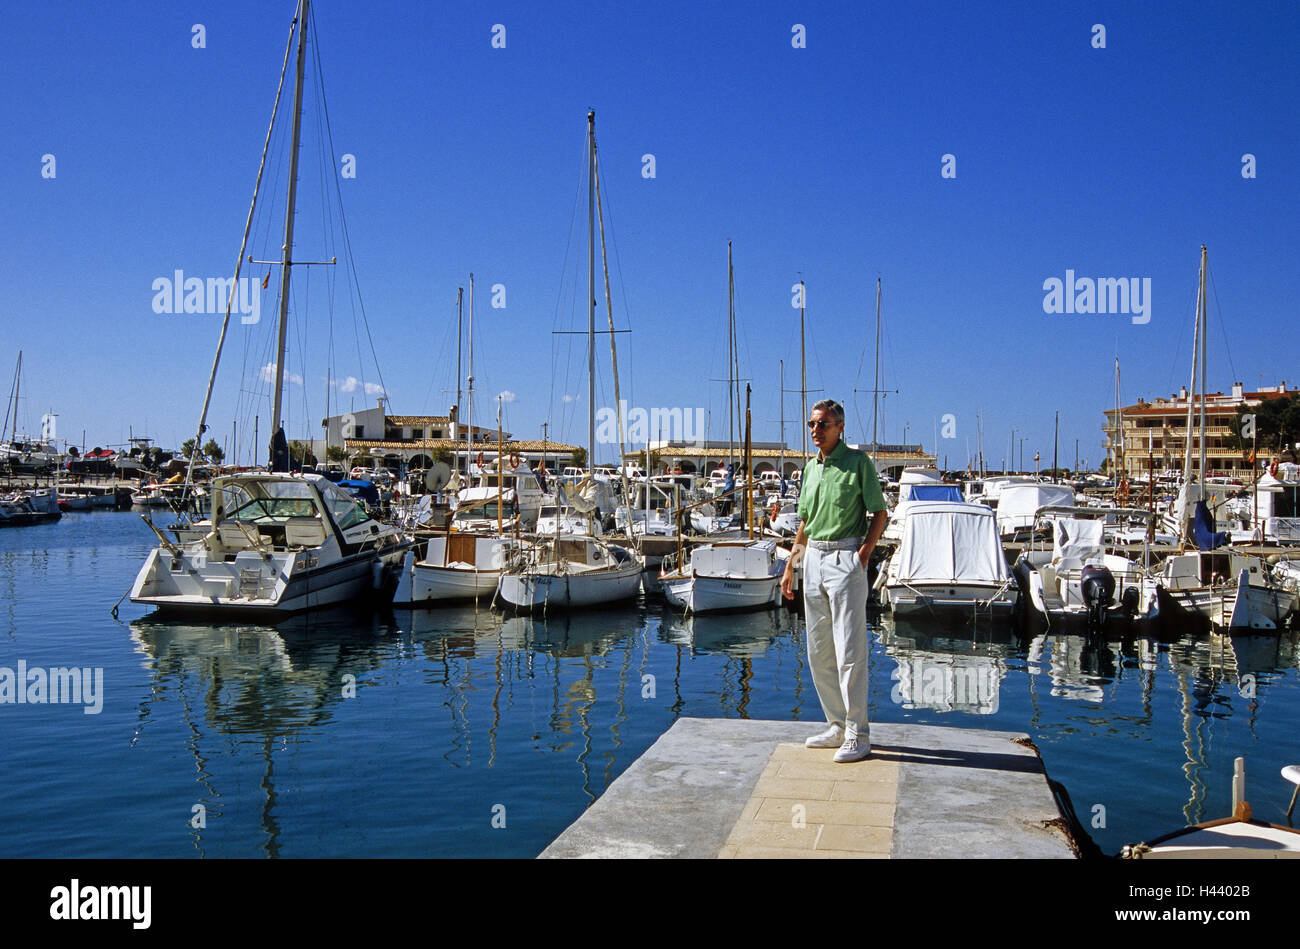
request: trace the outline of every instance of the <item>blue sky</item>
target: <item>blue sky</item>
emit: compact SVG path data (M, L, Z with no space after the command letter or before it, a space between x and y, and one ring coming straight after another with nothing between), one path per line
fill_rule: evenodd
M361 296L393 413L443 414L454 396L456 288L476 275L476 422L492 395L510 391L504 426L520 436L586 441L584 343L553 331L585 328L585 194L582 178L586 110L595 108L611 256L624 397L640 407L706 408L715 437L725 429L726 314L726 241L733 240L741 374L753 380L756 439L778 437L777 361L785 359L787 388L798 386L798 311L790 307L792 283L807 281L808 385L847 404L849 440L870 438L872 386L875 278L883 278L885 413L883 439L920 441L953 467L964 465L982 416L986 466L1000 466L1014 427L1050 464L1053 414L1061 412L1061 459L1098 461L1118 350L1125 402L1169 394L1188 381L1199 244L1210 248L1210 387L1297 382L1300 204L1296 4L1143 4L607 3L319 3L313 5L334 149L322 149L313 102L306 113L295 257L315 261L344 253L320 222L322 181L341 192ZM221 317L154 313L152 281L173 275L228 277L236 260L294 3L53 3L10 6L0 44L0 164L6 177L0 256L4 285L0 370L4 394L18 349L24 350L22 426L31 429L52 409L62 438L111 445L142 431L171 446L193 434ZM379 381L339 268L296 268L288 436L319 435L327 378ZM209 424L220 441L239 418L244 460L251 414L270 417L258 371L267 359L278 270L272 276L258 325L233 323ZM1045 314L1044 280L1076 275L1151 279L1151 322L1139 326L1124 314ZM278 257L285 177L282 144L269 167L252 253ZM361 383L331 396L331 411L372 404ZM598 405L612 401L607 344L600 338ZM338 281L330 354L326 282ZM954 416L956 438L934 440L944 414ZM355 155L356 178L339 177L341 154ZM506 48L492 48L493 24L505 25ZM956 178L941 177L943 155L955 155ZM1242 155L1255 155L1256 178L1242 177ZM806 27L806 48L791 46L794 24ZM494 284L505 286L505 308L490 306ZM193 24L205 26L205 48L192 47ZM644 154L655 155L655 178L642 177ZM1105 25L1105 49L1093 48L1094 24ZM55 155L55 177L42 177L45 154ZM787 420L799 413L797 393L785 399Z

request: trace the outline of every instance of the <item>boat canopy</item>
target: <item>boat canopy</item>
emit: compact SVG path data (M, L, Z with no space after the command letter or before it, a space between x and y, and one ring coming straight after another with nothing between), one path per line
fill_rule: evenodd
M1024 527L1031 527L1040 508L1048 506L1071 506L1075 504L1075 492L1071 486L1039 483L1029 484L1014 484L1004 487L1000 493L997 511L997 521L999 530L1005 533Z
M900 582L1005 582L1010 575L996 527L994 512L985 505L956 502L920 502L912 504L905 524L902 542L896 556L899 560L896 576Z
M917 484L910 487L910 501L942 501L961 502L965 500L958 485L938 484Z

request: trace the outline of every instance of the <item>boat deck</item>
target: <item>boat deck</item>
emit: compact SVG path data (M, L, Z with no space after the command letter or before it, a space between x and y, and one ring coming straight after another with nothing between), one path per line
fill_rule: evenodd
M872 724L872 757L852 764L834 764L832 749L805 749L803 741L820 723L687 718L679 720L621 775L587 811L542 852L541 857L785 858L914 858L937 857L1069 858L1075 855L1040 758L1023 734L907 724Z

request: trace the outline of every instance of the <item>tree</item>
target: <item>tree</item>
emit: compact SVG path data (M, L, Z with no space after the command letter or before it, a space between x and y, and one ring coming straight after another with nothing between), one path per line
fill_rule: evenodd
M224 460L224 451L214 438L210 440L202 446L202 453L214 464L218 465Z
M288 444L291 467L305 468L317 465L317 459L311 451L310 445L301 441L293 440Z
M328 462L339 463L343 462L347 457L347 453L345 448L338 446L328 446L326 452L326 459Z
M578 447L573 450L571 454L571 464L575 467L581 468L586 466L587 462L587 453L584 448Z
M1237 438L1238 447L1247 452L1256 441L1261 449L1276 453L1287 452L1293 462L1300 461L1294 445L1300 440L1300 393L1290 393L1284 397L1264 400L1257 406L1241 406L1229 426ZM1255 414L1256 439L1242 438L1244 415Z
M186 459L192 458L195 452L197 443L195 438L190 438L183 443L181 447L181 456Z

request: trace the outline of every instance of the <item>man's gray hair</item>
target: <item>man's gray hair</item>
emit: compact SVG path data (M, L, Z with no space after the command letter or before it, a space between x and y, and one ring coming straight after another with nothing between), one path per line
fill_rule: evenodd
M832 399L821 399L812 406L812 411L821 410L830 414L836 423L843 423L845 418L844 410L841 404Z

